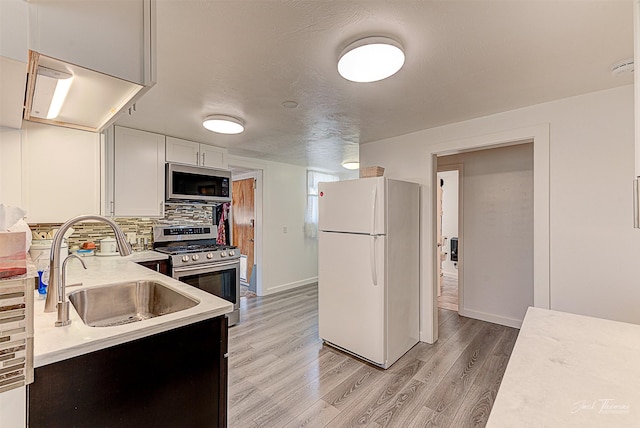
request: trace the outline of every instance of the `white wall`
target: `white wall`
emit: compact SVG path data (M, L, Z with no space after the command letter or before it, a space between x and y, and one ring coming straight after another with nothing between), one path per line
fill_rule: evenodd
M24 207L22 195L22 131L5 128L0 128L0 203L11 206Z
M557 310L640 324L640 265L637 260L640 243L640 231L632 229L632 206L631 181L634 176L634 146L633 85L612 89L546 103L422 131L360 146L361 163L384 165L388 177L417 181L425 186L427 198L431 195L432 180L423 173L430 168L432 146L456 148L456 140L483 136L549 123L549 173L550 307ZM433 286L431 267L422 260L423 291ZM422 229L421 238L429 237L432 232ZM429 309L423 306L423 318L427 316Z
M446 258L442 263L442 270L447 276L458 276L458 269L456 263L451 260L451 237L459 237L458 224L458 185L459 181L458 174L458 170L450 171L438 172L438 178L444 181L442 196L442 208L443 212L442 221L442 235L447 238L445 246Z
M256 242L258 295L267 295L315 282L317 281L317 240L306 238L304 234L304 219L306 207L306 168L292 165L235 156L229 156L229 165L263 171L263 189L262 204L258 203L257 209L262 211L262 242ZM258 258L261 251L262 259Z
M463 206L462 213L462 231L460 243L461 292L459 311L461 315L519 328L528 307L533 305L533 177L533 144L529 143L438 157L438 166L463 164L462 183Z

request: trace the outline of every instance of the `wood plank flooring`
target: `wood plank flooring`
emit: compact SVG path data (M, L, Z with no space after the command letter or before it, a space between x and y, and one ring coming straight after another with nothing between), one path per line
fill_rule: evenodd
M442 278L442 290L441 294L438 298L438 308L446 309L458 312L458 278L450 275L444 274Z
M282 427L481 427L485 425L518 333L516 329L462 317L455 312L439 308L440 339L433 345L419 343L387 370L377 368L323 344L318 336L317 285L311 285L270 296L241 299L241 323L229 329L229 379L228 424L229 428Z

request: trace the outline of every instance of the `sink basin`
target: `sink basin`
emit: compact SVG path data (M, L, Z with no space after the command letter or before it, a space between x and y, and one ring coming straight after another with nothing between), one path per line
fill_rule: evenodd
M75 291L69 295L69 299L86 325L94 327L107 327L132 323L176 312L196 306L199 302L176 291L160 283L152 281L131 281Z

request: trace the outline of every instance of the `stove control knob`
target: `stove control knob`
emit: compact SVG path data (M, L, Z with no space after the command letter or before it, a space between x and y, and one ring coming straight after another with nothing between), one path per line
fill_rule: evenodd
M199 255L197 254L196 254L192 256L192 260L195 261L197 261L199 259Z
M186 255L182 257L182 262L188 262L189 260L189 256Z
M212 259L213 257L213 253L209 252L209 254L208 252L206 256L207 258L208 259Z
M221 251L220 253L220 257L223 258L227 256L225 255L227 255L225 251Z
M229 256L234 256L235 254L236 253L232 250L229 251Z

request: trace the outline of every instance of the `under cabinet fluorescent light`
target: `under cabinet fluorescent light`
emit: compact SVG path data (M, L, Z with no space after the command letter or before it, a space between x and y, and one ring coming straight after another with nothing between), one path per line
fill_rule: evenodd
M45 119L52 119L58 116L71 85L73 78L71 74L39 66L37 73L32 108L32 116Z

